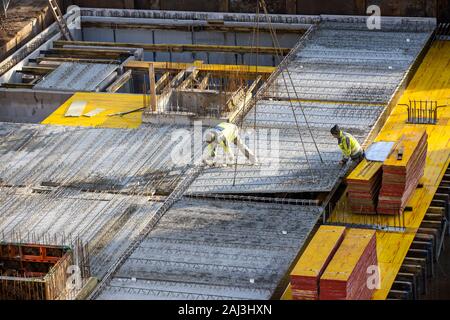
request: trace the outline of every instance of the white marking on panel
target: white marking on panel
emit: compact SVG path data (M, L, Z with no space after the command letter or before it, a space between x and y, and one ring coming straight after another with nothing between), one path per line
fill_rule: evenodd
M87 104L87 102L85 101L75 101L73 102L72 102L65 114L66 117L79 117L82 115Z
M101 108L100 108L96 108L98 109L95 109L89 112L84 114L83 116L89 117L93 117L103 112L104 111L106 110Z

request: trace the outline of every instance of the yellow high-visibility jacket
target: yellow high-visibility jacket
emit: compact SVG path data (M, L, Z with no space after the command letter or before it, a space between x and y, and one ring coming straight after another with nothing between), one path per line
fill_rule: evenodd
M229 123L223 122L225 123L221 123L214 128L217 132L218 140L213 142L208 145L208 152L211 157L215 157L215 152L218 144L222 147L225 153L229 154L231 151L229 145L231 143L238 137L238 129L236 125Z
M351 157L353 158L355 156L363 150L358 142L351 134L342 131L341 130L340 135L338 142L340 148L343 154L343 158L347 160Z

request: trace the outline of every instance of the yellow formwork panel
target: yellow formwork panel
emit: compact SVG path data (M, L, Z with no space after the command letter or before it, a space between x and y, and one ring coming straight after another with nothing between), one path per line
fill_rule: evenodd
M101 127L108 128L127 128L132 129L137 128L141 125L143 112L139 111L123 115L109 116L112 114L135 110L144 106L144 96L134 94L100 93L76 93L70 98L54 112L41 123L45 124L71 126ZM97 109L104 109L104 111L97 115L92 117L81 116L79 117L66 117L65 115L71 104L76 101L85 101L87 104L83 113L84 114Z
M367 181L371 180L374 175L380 170L383 164L382 162L375 162L364 159L349 175L346 180L361 181Z
M358 263L366 250L366 249L370 242L376 234L375 230L357 229L353 229L349 228L346 232L344 239L325 270L320 280L348 281Z
M401 160L397 160L397 146L394 150L384 162L383 164L392 167L406 167L410 160L412 155L416 150L417 146L424 134L425 130L419 127L415 127L411 128L405 128L403 133L401 137L397 140L398 144L398 147L403 146L403 155Z
M393 232L377 231L377 255L379 263L381 288L375 291L373 299L386 299L391 287L416 234L419 227L430 205L436 191L450 162L450 107L440 109L438 113L438 123L434 125L407 124L407 108L401 104L408 104L409 100L436 100L440 106L450 103L450 41L438 41L433 44L409 85L405 91L398 104L393 110L375 141L397 141L404 132L425 129L428 135L428 149L424 177L420 180L424 187L415 190L407 205L413 208L411 212L404 212L406 232ZM365 215L355 215L349 212L336 212L332 213L331 218L336 220L340 218L350 223L360 224L365 222ZM395 226L395 221L393 216L385 216L382 222ZM291 291L288 287L284 294L282 299L291 299ZM345 194L341 201L346 201Z
M295 266L291 273L291 276L313 277L314 278L318 277L324 269L331 258L333 251L337 249L344 235L346 227L334 226L328 226L322 225L318 230Z

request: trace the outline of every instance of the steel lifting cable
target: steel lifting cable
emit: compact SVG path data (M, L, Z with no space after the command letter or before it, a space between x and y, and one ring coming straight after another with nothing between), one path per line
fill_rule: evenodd
M259 63L259 59L260 31L260 9L257 0L256 7L257 5L257 9L256 13L257 15L256 32L256 73L258 76ZM258 144L257 143L257 136L258 136L256 132L257 112L258 104L258 97L259 97L256 93L255 97L254 114L254 124L253 124L255 136L255 149L254 151L256 156L257 148Z
M292 111L298 133L305 157L307 163L312 177L315 181L315 176L310 163L309 160L306 149L300 129L297 117L295 113L295 110L291 101L288 87L286 79L282 69L281 68L281 73L286 90L288 95L289 101L290 106ZM273 44L276 49L276 54L277 58L281 61L281 57L279 53L277 45L278 45L278 40L277 42L276 36L273 32L272 28L271 21L268 15L267 9L263 0L259 0L260 4L264 11L266 19L269 24L269 29L273 42ZM295 92L295 88L293 82L292 83ZM302 107L301 109L302 113L303 113ZM304 116L306 121L305 114ZM283 66L280 67L283 68ZM314 137L313 140L314 142Z
M4 14L5 18L7 17L7 13L11 0L2 0Z
M253 28L251 45L250 56L256 51L256 75L258 75L259 59L259 30L260 14L260 10L258 2L260 0L256 0L256 17L255 15L256 23L254 28ZM254 102L254 135L255 133L254 142L254 153L256 157L257 151L257 142L256 123L257 101L257 96ZM238 160L238 156L236 156L235 159L234 175L233 180L233 188L236 184L237 172ZM244 116L238 120L241 122L239 123L240 133L242 130L244 120ZM247 94L251 92L249 92L244 96L244 107L245 109ZM251 85L248 89L250 90ZM256 50L255 48L256 45Z
M286 70L293 89L301 111L306 123L308 131L313 141L314 146L322 163L324 162L319 150L305 113L302 106L296 89L290 73L288 68L286 66ZM276 54L281 62L280 45L277 36L268 13L266 5L264 0L259 0L261 6L264 11L267 21L269 25L269 30L273 39L276 50ZM289 96L289 91L286 79L283 70L280 71L282 75L284 84L285 84L290 104L299 135L305 152L306 159L309 165L309 162L304 145L303 140L301 137L301 132L299 126L297 117L295 113L295 109Z

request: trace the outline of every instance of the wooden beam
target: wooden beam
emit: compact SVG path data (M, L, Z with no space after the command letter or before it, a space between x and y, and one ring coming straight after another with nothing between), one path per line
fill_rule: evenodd
M18 73L22 73L36 75L46 75L56 69L55 67L45 66L47 67L39 66L25 66L21 68L23 69L17 71Z
M89 297L96 287L98 283L98 279L94 277L90 277L86 283L75 297L75 300L88 300Z
M149 66L149 77L150 95L150 103L152 111L155 112L157 111L157 102L156 89L155 70L153 63L150 63Z
M246 108L248 104L252 101L253 95L253 91L257 88L258 84L262 81L262 77L260 75L252 84L249 88L242 88L236 92L233 96L227 103L228 110L233 111L232 115L229 117L229 121L233 123L237 120L238 116L243 116L244 108Z
M34 86L34 84L20 83L2 83L1 86L2 88L15 89L32 89Z
M182 70L175 76L166 88L168 87L171 88L176 88L183 80L185 76L186 72L186 70Z
M114 81L106 90L106 92L116 93L114 92L116 92L131 79L132 75L132 70L128 70Z
M77 58L57 57L39 57L34 59L30 59L30 63L32 61L39 64L43 62L51 62L58 63L69 62L90 63L99 63L116 64L120 64L121 62L120 60L110 59L103 59L81 58Z
M194 70L193 70L189 76L183 81L181 85L179 85L177 89L182 90L187 89L193 82L197 77L199 72L200 71L196 69Z
M249 88L248 91L253 93L253 91L257 88L258 84L262 81L262 77L260 76L258 76Z
M99 57L104 58L106 57L114 59L118 59L124 57L131 56L133 53L128 50L110 50L102 49L80 48L52 48L54 49L45 50L41 51L41 54L45 54L47 56L72 57L79 57L84 58L89 57L89 58L93 57L97 58Z
M90 21L85 21L81 23L83 28L119 29L135 29L158 30L174 30L194 32L204 31L225 32L235 32L250 33L254 31L254 26L236 26L224 24L219 25L217 24L211 24L196 26L194 26L190 23L173 25L153 23L152 24L122 23ZM292 33L301 35L307 31L307 29L299 28L285 27L281 25L275 25L273 26L279 33ZM260 28L261 32L270 32L270 27L266 24L260 24Z
M181 63L159 62L154 63L155 70L160 70L176 72L194 67L198 69L200 73L209 73L214 77L245 79L255 79L259 76L266 80L275 70L275 67L258 66L234 65L204 64L199 62L191 63ZM127 61L124 66L125 68L147 70L149 62L141 61Z
M209 87L209 83L210 75L209 73L207 74L206 74L204 78L203 78L201 82L198 86L198 89L201 90L205 90Z
M278 52L282 52L283 55L287 55L291 50L290 48L282 48L278 49L273 47L264 47L238 46L216 45L205 45L197 44L193 45L189 44L154 44L132 43L99 42L77 41L60 41L54 41L54 48L62 48L65 46L92 46L130 48L141 48L149 52L211 52L234 53L239 53L244 54L252 52L262 54L276 55Z
M158 93L170 80L170 74L169 72L165 72L161 77L156 83L155 88Z

